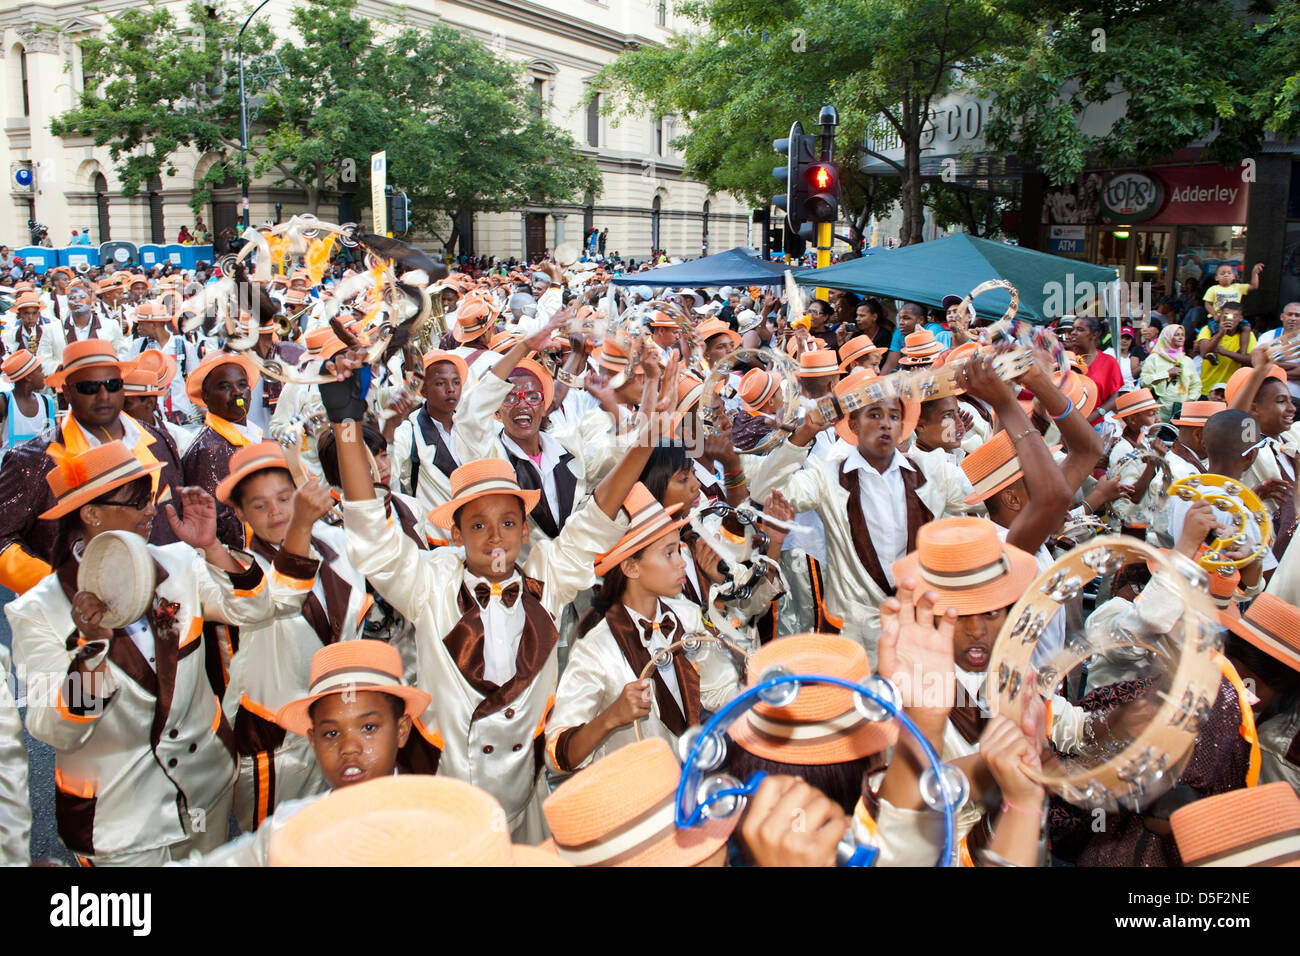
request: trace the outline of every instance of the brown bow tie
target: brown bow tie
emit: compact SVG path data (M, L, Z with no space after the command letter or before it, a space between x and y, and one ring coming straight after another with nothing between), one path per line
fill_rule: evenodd
M639 625L643 645L649 646L653 632L657 630L671 643L671 635L675 628L675 619L669 615L665 615L660 621L641 620Z
M492 596L498 596L502 604L507 608L511 608L520 596L521 588L518 582L513 583L503 588L497 584L490 585L485 582L478 582L474 588L474 595L481 609L486 609Z

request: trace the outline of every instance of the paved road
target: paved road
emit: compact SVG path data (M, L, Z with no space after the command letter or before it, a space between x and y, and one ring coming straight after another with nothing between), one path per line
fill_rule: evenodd
M51 859L74 864L74 858L58 840L54 812L54 757L52 748L28 735L24 729L23 737L29 756L29 794L33 812L31 846L33 860ZM0 643L11 650L11 634L7 618L0 613ZM12 592L0 587L0 601L7 605L14 596ZM25 708L20 700L20 711L25 717Z

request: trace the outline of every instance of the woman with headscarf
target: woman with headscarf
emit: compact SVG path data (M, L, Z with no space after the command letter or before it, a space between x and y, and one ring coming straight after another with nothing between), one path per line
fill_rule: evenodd
M1162 421L1168 421L1182 403L1199 399L1201 395L1201 385L1200 374L1193 362L1184 352L1185 330L1180 325L1170 325L1165 327L1142 365L1140 380L1141 385L1150 389L1162 405L1159 414Z

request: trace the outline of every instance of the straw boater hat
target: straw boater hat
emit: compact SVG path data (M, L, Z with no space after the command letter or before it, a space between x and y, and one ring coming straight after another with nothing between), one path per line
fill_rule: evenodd
M157 373L137 367L123 374L124 390L128 397L146 397L151 396L158 397L166 394L166 390L159 385Z
M32 353L24 348L4 358L2 369L5 377L10 383L16 383L40 367L40 360Z
M1238 369L1227 381L1225 387L1225 402L1230 405L1236 396L1245 385L1255 371L1252 367L1247 366ZM1286 384L1287 376L1284 370L1277 364L1273 364L1268 371L1266 378L1276 379Z
M505 459L491 457L471 461L455 469L450 477L451 499L430 512L428 518L433 525L440 528L449 528L453 526L455 513L463 506L474 500L488 495L501 494L513 495L521 500L526 517L537 504L541 494L541 490L527 490L520 488L514 470Z
M540 384L543 395L543 400L541 408L544 414L549 411L554 398L555 387L553 378L539 362L529 358L525 358L520 360L511 374L518 372L527 372L534 376Z
M222 504L232 505L231 495L237 485L246 478L260 471L276 469L290 470L282 446L276 441L263 441L259 443L239 447L229 461L229 473L216 485L215 496Z
M973 487L973 492L965 497L964 504L971 505L984 501L1008 487L1018 479L1024 477L1024 471L1010 435L1004 430L1000 430L961 461L960 466Z
M905 338L899 365L908 365L929 364L944 351L944 347L935 337L933 332L928 329L921 329L908 334Z
M932 590L940 594L934 609L937 616L953 606L960 615L988 613L1014 604L1039 573L1035 557L1000 540L993 522L979 517L953 517L926 523L917 533L916 550L894 563L892 569L895 581L912 578L918 581L924 591Z
M947 364L968 358L978 353L980 346L975 342L966 342L961 345L938 354L932 362L932 367L936 369L941 368Z
M136 370L152 373L156 378L157 387L165 390L169 388L178 370L177 360L174 356L155 349L146 349L135 359L135 366Z
M10 307L10 311L16 314L19 311L26 308L32 308L41 309L43 304L40 298L35 292L29 291L24 291L19 294Z
M851 691L834 685L810 684L802 687L797 697L786 707L775 707L761 701L735 721L726 732L739 747L762 759L797 765L821 765L848 762L878 753L896 744L899 730L896 720L880 722L868 720L855 708ZM793 674L808 674L835 677L861 683L872 674L865 648L858 642L836 635L810 633L780 638L760 648L751 658L748 667L750 688L761 682L763 673L777 664Z
M516 343L520 341L520 336L513 332L504 330L493 335L489 344L489 350L495 352L504 354L509 351Z
M113 441L92 448L78 455L70 455L59 445L50 445L50 456L55 462L55 467L46 476L46 480L56 499L55 505L40 515L41 519L52 520L68 514L112 490L161 470L164 465L160 462L142 464L121 441Z
M772 371L758 367L748 370L741 380L738 392L744 410L751 416L757 416L768 402L779 392L780 378Z
M301 361L313 361L324 362L347 347L330 326L320 326L307 333L301 340L305 350Z
M196 407L207 408L202 399L202 385L207 376L219 366L230 364L240 365L245 371L250 389L256 386L260 378L260 373L252 361L242 354L230 352L214 352L205 357L186 378L186 395Z
M847 340L839 349L840 363L839 368L840 372L847 372L851 363L875 352L883 351L880 347L875 345L871 338L866 335L858 335Z
M1227 404L1223 402L1209 401L1194 401L1183 403L1178 416L1172 419L1172 424L1177 426L1204 427L1209 418L1219 412L1227 409Z
M431 695L423 690L403 684L403 668L400 655L395 647L383 641L358 640L340 642L320 648L312 657L307 695L284 705L275 716L276 723L288 731L305 737L311 726L310 708L315 702L330 694L364 691L373 691L388 694L404 701L406 705L405 713L415 721L431 704Z
M711 338L717 335L725 335L731 342L734 347L739 347L742 341L741 335L731 329L725 321L713 317L696 325L696 332L700 342L706 343Z
M651 314L648 324L653 328L669 328L674 329L678 327L676 321L664 311L660 310L655 310Z
M1254 599L1242 616L1233 607L1220 613L1221 623L1246 641L1293 669L1300 672L1300 609L1271 594L1265 593Z
M427 372L432 365L441 362L449 363L455 368L463 384L468 378L468 365L462 357L452 352L433 348L422 356L423 368Z
M667 741L654 736L618 749L567 779L547 797L542 807L553 837L540 847L558 855L561 860L576 866L650 866L687 867L703 862L725 846L741 815L709 820L700 826L678 829L674 822L675 801L681 768Z
M796 375L800 378L808 378L826 376L840 376L840 367L836 354L833 350L818 348L804 351L799 358L799 367Z
M1300 866L1300 799L1287 781L1278 781L1251 788L1236 789L1201 799L1181 807L1171 814L1169 821L1182 861L1187 866L1239 867Z
M1160 408L1159 404L1149 389L1141 388L1117 396L1116 400L1115 417L1124 418L1141 412Z
M46 377L46 385L56 389L63 387L69 375L79 370L100 367L113 367L119 377L130 364L119 361L110 342L98 339L88 339L70 343L64 349L62 362L52 374Z
M172 313L161 300L149 300L136 306L134 310L134 319L135 323L169 322L173 317Z
M629 525L627 530L611 550L597 557L595 564L596 576L603 576L611 569L660 538L675 531L684 525L688 519L674 520L672 516L683 506L679 503L666 508L638 481L624 500L622 508L629 516Z
M758 327L762 322L762 318L759 313L751 309L743 309L736 314L736 318L739 331L742 335Z
M555 855L533 847L511 845L505 812L491 795L466 782L445 776L414 774L380 778L337 789L293 815L270 841L269 861L272 866L474 866L479 867L563 865Z
M592 357L597 366L613 374L628 373L630 365L630 354L626 346L616 341L612 338L606 338L600 347L594 351Z
M1088 418L1096 408L1099 389L1096 383L1091 378L1069 369L1065 384L1061 390L1069 400L1073 402L1075 408L1084 418Z
M500 314L492 301L485 296L471 293L459 305L456 315L456 323L452 330L454 339L458 342L464 343L476 340L494 325Z
M860 367L855 369L835 386L834 393L838 396L870 384L882 377ZM902 427L898 441L900 445L913 433L920 417L921 404L919 400L899 398L903 409ZM850 424L850 415L847 414L835 424L835 431L838 437L850 445L856 447L859 439Z

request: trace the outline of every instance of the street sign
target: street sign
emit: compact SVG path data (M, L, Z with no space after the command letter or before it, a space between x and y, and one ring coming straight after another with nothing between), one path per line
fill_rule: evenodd
M388 236L388 211L386 199L386 150L371 155L371 181L373 230L375 234L382 236Z
M1056 254L1072 254L1081 255L1085 253L1086 227L1082 226L1062 225L1054 225L1050 227L1049 240L1049 252Z

